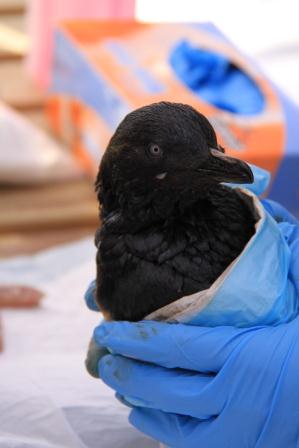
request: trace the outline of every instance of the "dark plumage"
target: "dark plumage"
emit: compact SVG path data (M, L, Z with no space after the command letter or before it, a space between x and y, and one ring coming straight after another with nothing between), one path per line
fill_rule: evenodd
M242 250L254 232L255 216L251 199L239 190L226 187L221 182L250 183L253 179L251 171L246 163L226 156L218 145L214 130L206 118L191 107L183 104L162 102L140 108L126 116L111 139L101 163L96 185L101 208L102 226L96 234L97 254L97 285L96 298L106 317L118 320L140 320L153 311L179 298L208 288Z

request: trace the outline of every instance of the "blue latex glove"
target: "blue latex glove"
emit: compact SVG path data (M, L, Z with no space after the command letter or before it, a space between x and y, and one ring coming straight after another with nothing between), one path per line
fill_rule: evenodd
M245 329L230 327L205 328L186 325L151 322L130 323L124 322L104 323L95 329L94 338L99 347L106 347L114 354L103 356L98 365L100 377L122 397L134 406L130 416L131 423L143 432L171 447L237 448L242 447L289 448L298 447L299 433L299 378L297 372L299 368L299 317L292 322L274 327L256 327ZM264 201L264 205L275 217L279 216L280 226L292 252L292 260L290 273L299 293L299 229L296 219L280 206L272 202ZM92 308L92 286L86 298Z
M299 223L299 222L295 216L293 215L285 208L280 204L272 200L268 199L263 199L265 200L261 200L262 203L267 212L270 213L277 222L286 222L291 224L298 225Z
M91 282L86 292L84 297L86 304L88 307L90 309L94 311L99 311L99 308L96 302L95 301L95 295L96 286L96 282L95 280Z
M261 112L265 106L265 99L260 89L254 80L243 70L228 59L226 55L195 46L190 42L186 40L180 40L171 51L169 59L170 64L176 75L185 85L201 98L219 108L241 115L253 115Z
M125 322L104 323L96 329L94 334L96 342L113 350L114 355L105 355L99 363L99 373L103 381L135 405L130 415L130 422L141 431L171 447L238 448L242 447L289 448L298 447L299 433L299 318L290 323L275 327L240 329L232 327L200 328L181 324L170 324L154 322L129 323Z

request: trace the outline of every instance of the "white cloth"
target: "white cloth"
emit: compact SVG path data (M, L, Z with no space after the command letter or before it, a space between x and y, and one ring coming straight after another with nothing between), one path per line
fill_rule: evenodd
M129 411L114 398L114 393L101 382L90 377L85 370L84 361L88 344L94 327L99 323L101 316L88 310L84 303L83 295L89 283L95 276L95 250L90 238L74 244L47 251L31 257L20 257L0 263L0 283L25 284L40 288L46 295L39 309L25 310L7 310L2 313L5 336L5 350L0 356L0 448L157 448L160 444L147 438L130 426L127 420Z

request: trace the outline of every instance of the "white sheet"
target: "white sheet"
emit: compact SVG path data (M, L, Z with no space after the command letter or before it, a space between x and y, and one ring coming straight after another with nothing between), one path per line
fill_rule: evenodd
M160 444L145 437L129 425L127 421L128 410L114 399L114 393L101 382L90 377L85 371L84 362L87 346L94 327L101 319L100 314L89 311L84 305L83 294L88 284L95 276L94 258L95 252L92 241L88 239L77 243L41 253L32 257L20 257L0 263L0 283L24 283L41 289L47 294L40 309L30 310L7 310L2 313L5 337L5 351L0 356L0 448L156 448Z

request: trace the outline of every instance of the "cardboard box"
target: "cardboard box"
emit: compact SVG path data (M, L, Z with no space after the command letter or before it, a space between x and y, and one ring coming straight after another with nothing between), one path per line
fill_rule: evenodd
M297 107L278 90L259 70L252 61L242 54L211 24L145 24L129 22L109 22L91 21L87 22L67 22L56 31L53 75L49 108L51 119L55 128L69 143L86 168L93 173L97 171L99 162L109 138L123 117L130 111L143 105L162 100L188 103L207 116L216 130L220 144L226 148L229 154L243 159L267 169L272 172L272 182L269 191L270 197L280 201L295 213L299 213L299 134L297 130L299 114ZM254 115L239 115L220 108L204 100L193 92L176 76L169 62L169 56L174 47L182 39L186 40L196 47L206 49L224 55L236 66L246 73L262 93L264 100L264 109Z

